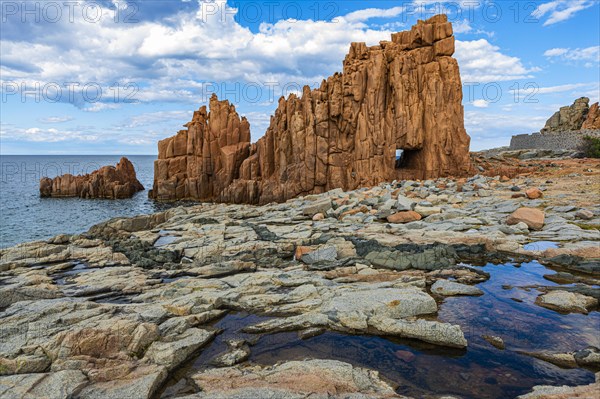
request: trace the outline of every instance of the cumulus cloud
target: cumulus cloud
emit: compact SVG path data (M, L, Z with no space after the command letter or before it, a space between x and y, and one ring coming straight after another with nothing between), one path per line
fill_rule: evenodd
M40 118L37 120L41 123L48 124L62 123L70 121L72 121L74 118L70 116L54 116L50 117Z
M406 11L406 6L399 6L397 7L393 7L388 9L374 8L363 9L346 14L343 18L349 22L358 22L365 21L372 18L386 18L395 17Z
M196 9L183 11L166 19L144 20L134 24L115 24L111 17L92 24L78 17L73 23L61 20L46 33L32 37L13 35L3 41L1 50L3 79L18 81L23 79L54 82L62 86L66 82L92 83L100 85L106 90L116 82L120 84L135 83L140 87L135 99L141 101L175 101L198 102L204 82L268 82L312 84L341 68L341 62L351 41L363 41L371 45L390 37L391 30L370 28L362 21L375 16L387 17L397 15L397 9L372 9L348 14L333 21L287 20L261 24L257 33L243 26L234 19L236 10L227 7L225 0L219 0L217 4L228 9L227 19L217 14L207 14L203 9L209 2L200 0ZM78 98L68 98L68 102L92 112L116 107L108 101L90 105ZM21 20L7 21L14 31L20 26ZM110 16L114 11L107 8L102 13ZM146 3L139 3L142 9Z
M96 142L104 139L97 132L79 128L73 129L40 128L38 127L23 128L10 125L3 125L0 134L0 138L7 139L38 143L43 142L47 143L68 142L76 141L79 142Z
M228 10L227 18L216 14L207 14L203 7L210 3L199 1L195 9L186 9L167 19L142 20L134 24L116 24L109 18L93 24L78 18L72 23L62 21L47 34L36 36L29 41L18 40L18 36L11 36L12 40L3 40L1 50L3 79L20 81L24 79L58 83L78 82L82 85L91 83L101 85L106 93L110 93L109 87L117 82L122 88L127 84L135 84L138 89L133 99L142 102L173 101L195 103L206 101L206 86L221 82L250 82L262 85L275 82L281 87L290 82L298 86L319 84L321 79L341 69L341 61L347 52L349 41L361 41L371 45L390 38L391 27L375 29L365 24L365 19L397 17L404 7L394 7L387 9L372 8L349 13L332 21L286 20L261 24L256 33L241 25L234 19L236 10L227 6L225 0L219 0L218 4ZM508 80L527 76L534 70L525 68L519 59L502 54L499 48L483 40L457 42L457 55L466 81ZM92 104L80 96L65 99L90 113L117 108L123 97L111 102L106 98ZM470 25L459 25L458 30L473 32ZM431 5L436 2L425 1L418 4ZM113 11L107 9L102 12L110 16Z
M479 99L472 102L472 105L477 108L487 108L489 105L488 101L481 99Z
M540 19L546 17L546 19L542 25L547 26L570 19L579 12L595 5L595 0L554 0L549 2L541 4L536 8L532 14L532 17Z
M526 68L523 64L520 58L507 55L502 53L499 47L491 44L485 39L470 41L456 41L456 49L455 56L459 63L463 82L482 82L503 81L530 78L533 77L532 73L540 70L536 68Z
M502 126L503 130L510 132L510 135L537 131L542 127L549 116L544 116L518 115L502 113L495 113L475 111L470 112L465 112L465 125L468 131L482 134L492 126Z

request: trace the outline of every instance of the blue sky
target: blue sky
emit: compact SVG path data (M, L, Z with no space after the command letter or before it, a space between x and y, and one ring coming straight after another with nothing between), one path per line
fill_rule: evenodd
M175 134L213 92L235 103L239 113L250 119L253 142L263 135L280 96L299 91L304 83L313 86L342 67L342 62L351 41L365 41L371 45L390 38L390 33L408 29L417 21L444 10L453 23L457 40L456 51L464 89L465 124L475 150L509 144L510 135L538 131L555 110L581 96L589 96L594 103L600 96L600 2L595 0L495 1L482 0L326 1L203 1L193 0L139 1L109 0L66 2L27 2L0 1L0 78L1 104L0 154L157 154L157 141Z

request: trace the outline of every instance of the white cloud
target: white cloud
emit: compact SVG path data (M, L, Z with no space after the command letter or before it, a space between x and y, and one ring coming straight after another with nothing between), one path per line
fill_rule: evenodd
M515 134L527 133L537 131L543 126L549 116L516 115L513 113L497 113L478 111L467 111L465 114L465 125L466 129L469 134L473 133L478 137L494 137L498 134L498 130L492 127L501 126L501 130L509 137Z
M386 18L395 17L401 14L406 10L406 6L397 6L399 7L388 8L390 9L371 8L355 11L345 15L345 16L342 18L348 22L360 22L365 21L372 18Z
M276 106L276 104L273 104L273 110L269 112L258 112L254 111L243 113L243 114L248 120L250 124L251 128L252 142L256 141L266 131L270 124L270 120Z
M474 107L481 108L486 108L490 105L489 104L486 100L480 99L473 101L472 104Z
M570 19L577 13L595 5L595 0L554 0L549 2L541 4L536 8L532 14L532 17L540 19L547 15L547 18L542 25L547 26Z
M563 48L555 48L547 50L544 54L544 56L548 57L561 56L568 52L570 50Z
M131 117L121 126L125 128L136 128L144 126L154 125L158 123L166 122L170 123L176 120L186 123L190 121L194 112L190 110L181 110L179 111L160 111L148 113L145 113Z
M388 30L392 31L397 32L404 30L406 30L407 27L405 23L398 21L393 21L395 22L390 22L379 25L379 28L384 30Z
M70 116L53 116L51 117L41 118L37 120L41 123L47 124L62 123L70 121L72 121L74 118Z
M101 141L101 136L96 132L82 128L72 129L60 129L52 128L44 129L37 127L23 128L6 125L2 125L0 132L0 137L4 139L18 140L27 142L44 143L71 142L75 141L82 142L94 142Z
M469 21L465 19L465 20L457 22L453 24L453 30L455 34L465 33L469 33L473 31L473 29Z
M371 45L390 38L392 31L385 29L374 29L364 24L365 20L376 17L383 18L397 16L404 7L395 7L388 9L371 8L350 13L333 21L281 20L271 24L262 23L256 33L238 24L231 15L224 20L218 15L202 15L197 11L181 13L167 21L147 21L134 24L115 24L110 20L92 24L77 20L56 29L63 38L77 38L77 40L60 39L52 35L36 37L36 43L3 41L1 52L3 62L9 63L14 72L13 64L37 70L28 77L44 82L97 82L104 88L117 82L138 84L139 88L133 99L144 102L175 101L198 104L206 101L204 87L211 82L255 82L262 86L265 82L278 82L281 86L291 82L313 85L341 68L350 42L359 41ZM528 78L535 69L524 67L519 58L506 55L485 39L471 41L456 41L456 56L460 65L464 82L481 82ZM86 111L95 112L116 108L120 104L106 101L91 104L80 101L75 103ZM458 31L474 32L468 22L457 23ZM8 80L15 77L13 73L2 77ZM436 2L419 2L430 6Z
M481 0L413 0L412 4L416 7L428 7L433 6L434 9L438 9L440 11L449 10L453 10L457 5L462 9L472 9L480 7L483 4Z
M559 59L567 61L577 62L582 61L582 62L589 61L599 63L600 61L600 46L593 46L585 48L553 48L548 50L544 52L544 56L545 56L551 59Z
M477 35L481 34L485 35L492 38L495 34L494 32L491 32L480 29L476 29L472 27L471 23L466 19L461 21L453 22L453 32L456 34L470 34Z
M551 94L565 92L570 91L584 87L589 87L594 84L586 83L577 83L573 84L569 84L537 88L532 90L539 94Z
M456 41L456 48L455 57L457 58L461 72L461 77L463 82L482 82L503 81L530 78L532 77L531 73L539 70L536 68L526 68L518 57L514 57L506 55L500 52L500 48L490 43L485 39L470 41Z
M569 102L584 95L586 93L595 89L598 93L599 83L597 82L585 83L575 83L552 86L540 87L536 83L531 82L519 87L517 92L510 90L520 101L531 104L540 103L539 95L554 95L558 94L564 99L565 103ZM590 96L586 97L597 98L595 95ZM559 109L558 105L552 109ZM569 93L568 95L560 94L562 93Z
M120 108L120 104L116 103L109 103L95 102L93 103L85 103L85 104L81 109L86 112L91 112L93 113L102 111L115 109Z
M172 101L199 102L202 82L270 82L312 84L340 69L350 41L362 41L371 45L390 38L391 30L370 28L361 21L377 16L384 18L398 15L398 8L361 10L332 21L292 20L280 20L272 24L262 23L256 33L236 22L231 14L224 19L219 15L202 15L199 9L180 13L166 20L146 21L133 24L114 24L110 17L97 23L89 23L77 17L73 23L61 21L46 35L37 35L33 41L3 40L1 50L3 80L28 79L63 84L67 82L98 83L105 89L117 82L138 84L140 90L134 98L141 101ZM115 104L84 104L74 101L79 106L93 112L114 108ZM103 15L113 12L103 8Z

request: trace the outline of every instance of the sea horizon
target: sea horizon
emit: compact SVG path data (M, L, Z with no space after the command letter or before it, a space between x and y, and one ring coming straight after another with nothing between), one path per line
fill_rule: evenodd
M0 226L0 248L5 248L25 242L48 239L59 234L78 234L83 233L96 224L115 217L133 216L157 212L173 205L158 203L148 198L148 190L152 188L155 155L95 154L65 155L55 154L43 155L37 154L15 155L0 155L0 206L3 220ZM115 201L99 199L63 198L41 198L39 190L40 179L44 177L51 178L65 174L82 175L88 174L103 166L114 165L124 156L129 159L134 166L137 177L145 189L135 194L132 198Z

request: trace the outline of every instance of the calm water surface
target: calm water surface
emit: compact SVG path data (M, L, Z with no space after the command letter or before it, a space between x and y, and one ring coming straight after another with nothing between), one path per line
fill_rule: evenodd
M73 198L39 198L39 180L43 177L55 177L64 173L79 174L89 173L105 165L116 165L121 156L115 155L74 155L72 156L0 156L1 173L0 186L0 249L22 242L45 239L61 233L81 233L98 223L114 217L135 215L160 211L171 205L155 203L147 198L148 190L152 188L153 176L153 162L156 156L127 156L134 165L138 179L147 190L138 193L131 199L117 200L96 200Z
M185 392L193 392L193 387L186 383L187 378L195 372L211 367L210 361L217 355L227 350L226 339L237 338L247 339L251 344L250 362L265 365L272 365L280 361L311 359L334 359L379 371L382 376L397 387L398 393L417 398L439 397L439 395L455 395L462 398L485 399L514 398L529 391L536 385L575 385L593 383L594 372L584 369L562 369L549 363L518 353L518 351L574 351L592 345L600 348L600 313L596 311L588 315L576 314L565 315L534 305L535 298L541 293L530 285L558 286L542 276L555 273L537 262L529 262L518 266L510 264L495 265L489 264L481 269L491 274L490 280L477 285L485 294L478 297L448 297L439 306L438 319L461 325L469 344L467 350L446 348L411 340L330 332L307 339L300 339L296 332L256 335L239 332L243 327L268 319L267 317L238 313L229 314L214 325L224 331L195 358L175 373L156 398L169 398ZM505 339L506 350L499 350L483 339L481 335L494 335Z

